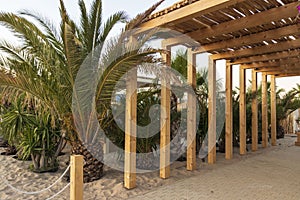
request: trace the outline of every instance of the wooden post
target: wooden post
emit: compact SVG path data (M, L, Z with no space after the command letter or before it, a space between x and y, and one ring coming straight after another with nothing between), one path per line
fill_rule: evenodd
M209 57L208 74L208 85L209 89L208 94L208 164L214 164L216 161L216 60L213 60L211 56Z
M84 160L82 155L71 155L71 159L70 178L70 200L83 200L83 164Z
M277 128L276 119L276 80L274 75L272 75L271 78L271 142L272 146L276 146L276 141L277 131L276 126Z
M128 189L131 189L136 187L136 128L137 106L137 70L128 72L126 83L126 102L125 125L125 151L124 172L124 187Z
M253 71L252 69L252 100L251 104L252 114L252 151L257 151L258 137L258 112L257 95L257 74L254 69Z
M240 100L239 104L240 116L240 138L240 154L242 155L246 154L246 80L245 69L240 66Z
M161 83L161 121L160 119L161 127L160 148L160 177L164 179L168 178L170 175L170 108L170 102L171 104L170 95L170 85L169 80L166 79L168 78L162 78ZM171 50L170 46L165 46L164 48L169 51L169 53L162 56L165 58L163 58L166 62L166 66L169 67L171 66Z
M262 73L262 147L265 148L268 146L268 112L267 95L267 75L266 73Z
M232 119L233 121L233 115L232 96L232 66L230 63L230 61L226 61L226 98L225 117L225 122L226 126L225 135L225 158L228 159L232 159L233 155L233 127L232 129L233 124Z
M196 133L197 129L196 118L196 99L195 94L188 94L187 111L187 144L190 144L187 148L187 170L191 171L196 169ZM196 55L194 54L193 53L191 48L189 48L187 53L188 71L187 76L188 74L188 82L194 89L196 86Z

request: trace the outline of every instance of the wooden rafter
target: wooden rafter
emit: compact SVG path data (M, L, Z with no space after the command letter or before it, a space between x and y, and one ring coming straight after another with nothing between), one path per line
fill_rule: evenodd
M246 1L247 0L202 0L183 7L179 9L158 17L145 22L140 27L143 31L148 30L148 29L157 27L162 26L177 24L183 22L187 20L190 20L198 16L222 9L235 4Z
M298 11L296 8L299 3L300 2L294 2L287 5L280 7L278 7L252 15L234 20L233 20L216 25L209 28L199 30L186 34L196 40L199 40L207 38L214 36L218 36L236 31L238 31L242 29L258 26L269 23L273 21L276 21L293 16L297 17Z

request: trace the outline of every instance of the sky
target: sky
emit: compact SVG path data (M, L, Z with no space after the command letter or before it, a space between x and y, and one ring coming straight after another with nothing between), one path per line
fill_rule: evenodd
M36 12L49 19L55 24L59 25L59 0L14 0L4 1L2 0L0 7L0 12L13 12L15 13L22 10L28 10ZM125 11L131 19L151 6L159 0L102 0L103 4L103 17L106 18L112 14L118 11ZM277 88L283 88L287 91L291 89L296 86L296 83L300 83L300 77L291 77L287 78L277 78ZM78 20L79 16L79 11L78 7L77 0L64 0L68 11L70 15L73 19ZM217 77L224 82L225 66L225 61L217 61ZM4 28L0 26L0 40L12 40L11 33ZM238 75L239 67L234 65L233 70L233 87L239 87L239 80ZM163 9L177 2L179 0L165 0L161 6L157 10ZM197 60L199 67L207 66L207 58L204 56L199 56ZM247 70L246 74L247 78L251 79L251 70ZM87 7L91 4L92 0L85 0ZM260 81L261 74L258 74L258 81ZM117 33L120 27L113 30ZM247 81L247 82L249 86L249 81Z

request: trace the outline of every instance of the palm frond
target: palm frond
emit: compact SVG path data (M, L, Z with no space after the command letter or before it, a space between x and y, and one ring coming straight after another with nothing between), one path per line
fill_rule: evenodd
M126 25L125 30L129 30L137 28L141 25L154 10L163 2L165 1L163 0L161 0L155 4L144 12L140 14L139 14Z
M114 26L119 22L124 22L126 21L128 17L126 13L122 11L120 11L110 16L105 23L102 29L99 30L97 42L99 45L99 43L103 43Z

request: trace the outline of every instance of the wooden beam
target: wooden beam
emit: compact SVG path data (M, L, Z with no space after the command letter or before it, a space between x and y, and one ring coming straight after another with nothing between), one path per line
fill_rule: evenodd
M277 133L276 114L276 83L276 79L274 75L272 75L271 78L271 142L272 146L276 146Z
M267 75L266 73L262 73L262 145L265 149L268 145L268 111L267 94Z
M277 39L282 37L291 35L296 34L298 35L300 32L299 28L300 26L299 24L294 24L296 25L292 25L280 28L267 31L260 32L255 34L251 34L249 35L231 39L214 43L209 44L200 46L196 51L198 53L208 52L211 51L215 51L229 48L238 47L255 44L264 41L269 41L267 40Z
M252 88L252 99L251 103L252 117L252 151L256 151L257 150L258 138L258 111L257 94L257 74L253 69L252 72L252 84L251 82Z
M83 200L83 166L84 160L82 155L71 155L71 159L70 178L70 200Z
M297 16L298 12L297 7L299 4L299 2L294 2L286 5L274 8L245 17L229 21L207 28L199 30L189 33L187 33L187 35L198 41L203 40L201 39L209 38L214 36L218 36L241 30L247 28L258 26L269 23L273 21L279 21L279 20Z
M181 36L165 39L162 41L162 46L170 46L183 45L189 48L197 47L201 45L200 44L191 38L185 35L179 35Z
M136 187L136 137L137 109L137 71L135 70L136 71L132 71L128 72L127 76L126 85L126 102L125 125L125 151L124 172L124 187L128 189L132 189Z
M171 97L170 89L170 85L169 80L163 78L161 81L161 127L160 148L160 177L164 179L169 178L170 174L170 116L171 118L170 111L170 106L171 102L170 95ZM167 46L163 47L163 48L170 52L167 54L163 54L163 58L166 62L166 66L169 67L171 66L171 48L170 46Z
M212 59L211 55L209 58L208 69L208 85L209 89L208 94L208 164L214 164L216 161L216 61Z
M261 62L265 61L276 60L284 58L299 57L300 53L300 50L298 49L294 50L292 50L279 52L267 54L255 56L251 56L246 58L240 58L232 61L231 64L233 65L242 64L246 64L256 62Z
M195 94L189 94L188 92L187 111L187 145L188 143L187 152L187 170L191 171L196 169L196 133L197 129L196 116L196 99ZM194 54L193 53L191 48L188 48L187 52L188 72L188 82L195 90L196 86L196 55Z
M275 61L267 62L263 62L253 63L245 65L243 65L243 68L247 69L251 69L256 68L256 70L257 72L272 71L272 69L276 69L287 68L287 67L292 68L299 68L300 58L295 57L293 58L283 59Z
M244 70L241 66L240 68L240 100L239 105L240 115L239 113L240 119L240 124L239 122L240 130L240 154L242 155L246 154L246 79L245 68Z
M263 71L258 70L257 72L264 72L268 74L268 75L272 75L288 73L299 73L300 71L300 69L291 69L279 67L278 68L274 68L262 70Z
M233 121L233 117L232 90L232 66L229 61L226 61L226 98L225 117L225 125L226 123L225 131L225 158L228 159L232 159L233 155Z
M223 53L217 54L212 55L213 59L232 59L242 57L252 56L270 53L282 51L286 51L291 49L295 49L300 47L300 40L293 40L291 41L287 41L274 44L271 44L257 47L251 48L246 49L242 50L231 51Z
M294 73L296 74L292 73L288 73L290 74L284 73L286 74L276 74L275 77L278 78L291 77L296 76L300 76L300 73Z
M270 67L268 68L272 67L276 67L280 66L278 62L257 62L259 63L254 63L243 65L241 65L243 69L250 69L259 68L266 67L264 68Z
M198 16L199 16L212 12L234 5L240 2L244 2L246 0L200 0L202 1L195 2L191 4L178 9L156 18L152 19L149 20L140 25L141 31L144 31L153 28L164 26L177 24L194 18Z

